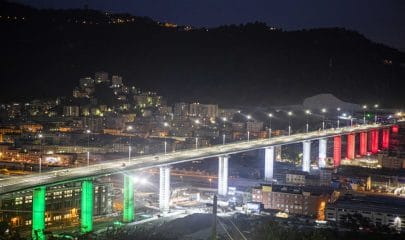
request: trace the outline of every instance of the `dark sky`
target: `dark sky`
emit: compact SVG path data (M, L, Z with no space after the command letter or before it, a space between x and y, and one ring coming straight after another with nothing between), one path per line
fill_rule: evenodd
M226 24L236 24L257 21L263 21L271 25L288 30L323 27L343 27L356 30L373 40L405 51L405 0L274 0L15 0L19 2L42 8L81 8L87 4L89 8L117 12L128 12L138 16L148 16L156 20L173 22L182 25L204 26L211 27Z

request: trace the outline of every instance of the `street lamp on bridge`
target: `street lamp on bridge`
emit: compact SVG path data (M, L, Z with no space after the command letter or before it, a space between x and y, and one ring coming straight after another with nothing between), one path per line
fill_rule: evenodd
M269 118L269 140L271 138L272 132L272 120L273 114L271 113L268 114Z
M325 117L326 109L324 108L321 109L322 115L322 120L323 118L322 123L322 128L324 132L325 130Z
M132 143L132 139L130 134L129 136L128 149L128 163L132 162L131 161L131 157L132 145L131 147ZM131 126L127 126L127 132L131 131L134 128Z
M91 165L90 164L90 155L89 146L90 138L91 130L87 129L86 131L87 137L87 166Z
M362 109L363 107L363 124L366 124L366 113L367 105L363 105Z
M377 116L377 111L379 106L380 105L376 104L374 106L374 123L376 124L378 119Z
M341 109L339 106L337 109L337 114L338 112L337 117L337 127L339 130L340 126L340 118L339 120L340 116L340 113Z
M290 111L286 114L288 114L289 125L288 126L288 134L290 137L291 133L291 117L293 113Z
M247 130L247 141L249 142L250 141L250 137L249 124L248 124L251 118L252 118L251 115L247 115L246 118L247 118L247 122L246 126Z
M311 115L311 111L310 110L306 110L305 112L306 116L306 133L310 132L309 131L309 115Z

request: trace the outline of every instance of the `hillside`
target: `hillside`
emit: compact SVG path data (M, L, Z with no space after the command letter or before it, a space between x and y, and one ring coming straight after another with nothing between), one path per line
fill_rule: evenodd
M405 80L405 55L397 50L370 41L357 32L338 28L289 31L276 30L259 22L243 25L224 26L211 29L189 29L158 23L148 18L131 16L127 14L110 14L89 10L39 10L15 4L0 1L0 31L4 33L0 39L0 79L5 86L0 97L0 101L17 100L38 97L63 95L68 96L80 77L91 75L96 71L102 70L122 75L125 80L143 89L156 90L171 101L186 101L217 102L223 105L260 105L300 103L305 97L320 93L331 93L344 101L355 102L378 102L385 105L398 106L405 100L405 94L401 93L401 81Z

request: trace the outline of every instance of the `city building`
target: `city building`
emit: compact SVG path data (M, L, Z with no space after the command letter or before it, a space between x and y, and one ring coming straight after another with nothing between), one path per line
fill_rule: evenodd
M81 203L81 186L80 182L76 182L47 188L46 195L46 212L45 221L46 225L55 225L57 224L68 225L79 222ZM25 191L6 195L5 195L0 198L0 221L8 222L14 227L30 227L32 223L32 191ZM93 210L94 216L106 215L107 214L112 213L113 189L111 183L95 182L94 185L94 208ZM8 210L13 209L13 211Z
M263 131L263 122L257 121L248 121L246 124L246 129L251 133L257 133L261 131L262 129Z
M397 156L390 156L387 154L379 154L378 157L379 164L380 164L382 168L393 169L400 169L405 168L405 158Z
M326 209L325 220L337 222L338 224L342 224L348 221L349 216L357 214L362 216L374 225L384 225L404 231L405 229L405 201L401 198L382 196L359 196L347 195L339 198L332 203L328 204Z
M175 103L174 105L173 112L174 116L179 117L183 117L187 116L189 112L188 105L187 103L181 102L179 103Z
M114 88L118 88L123 86L122 77L118 75L113 75L111 81L111 87Z
M95 75L95 82L98 83L109 83L108 73L107 72L99 71L101 72L96 72Z
M63 109L63 115L66 117L79 117L80 115L80 110L79 106L64 106Z
M259 202L263 204L264 209L271 209L283 211L292 214L303 215L313 217L322 220L324 219L324 212L326 204L329 200L333 190L328 188L310 187L305 187L282 185L268 185L264 184L252 189L252 201Z

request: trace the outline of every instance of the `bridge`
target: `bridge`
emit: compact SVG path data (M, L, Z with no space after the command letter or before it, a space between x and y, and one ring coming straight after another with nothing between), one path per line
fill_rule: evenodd
M72 182L82 182L81 215L81 230L84 234L93 230L93 178L131 171L140 171L151 168L160 167L159 208L164 213L169 212L170 190L170 166L179 163L217 157L219 161L218 174L218 194L223 196L227 195L228 185L228 163L230 155L258 149L265 149L265 173L264 180L269 181L273 179L274 152L275 146L286 145L297 143L303 143L303 153L302 170L310 173L310 154L311 142L318 141L319 145L318 167L325 167L326 163L327 140L332 138L334 147L333 156L335 168L340 165L342 148L341 143L341 137L347 134L347 159L355 159L356 134L359 136L359 155L366 155L369 145L372 153L377 153L379 149L388 149L391 125L371 124L365 124L348 127L300 133L284 136L276 136L265 139L250 140L189 150L178 151L165 154L148 155L129 158L116 159L103 163L87 166L47 172L25 176L12 177L0 180L0 195L32 189L33 194L32 213L32 235L34 239L44 239L45 221L45 205L46 187ZM130 222L134 221L134 206L133 179L124 173L124 197L123 222ZM379 143L379 134L382 130L382 144ZM370 144L367 143L370 138Z

